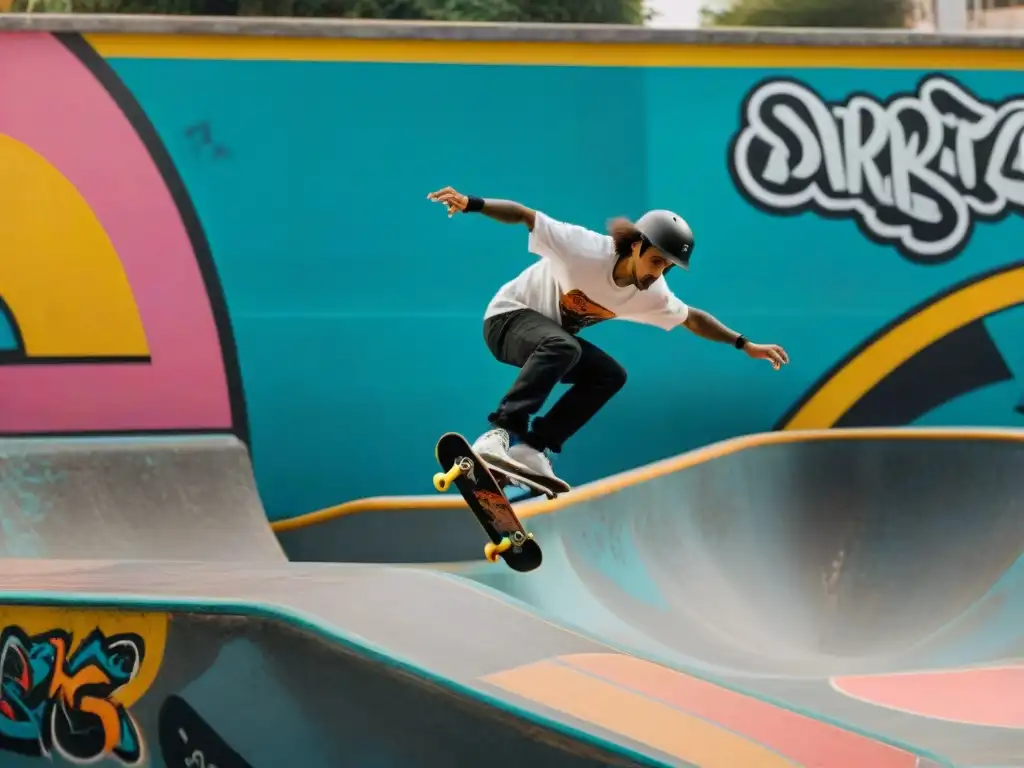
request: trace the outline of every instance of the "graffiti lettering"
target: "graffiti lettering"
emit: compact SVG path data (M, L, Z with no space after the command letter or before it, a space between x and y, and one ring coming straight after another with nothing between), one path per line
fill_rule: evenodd
M915 93L899 93L882 102L866 94L854 94L842 102L828 102L810 88L792 79L769 79L758 84L747 95L742 110L742 125L730 143L729 164L734 183L752 204L768 212L786 214L813 211L826 218L853 218L870 240L895 246L906 259L919 263L939 264L955 257L969 241L976 220L993 221L1024 210L1024 97L997 103L981 100L948 76L933 74L921 79Z
M142 743L138 726L114 695L138 674L145 652L144 640L133 632L107 636L96 628L73 650L73 638L68 631L57 629L30 636L18 626L7 626L0 635L0 748L29 755L48 756L55 752L70 761L86 763L111 754L130 766L141 763Z

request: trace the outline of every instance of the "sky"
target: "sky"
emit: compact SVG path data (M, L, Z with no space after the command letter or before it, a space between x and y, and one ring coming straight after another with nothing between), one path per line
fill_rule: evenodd
M675 27L692 28L698 26L699 10L704 0L647 0L648 7L658 12L658 17L649 25L653 27Z

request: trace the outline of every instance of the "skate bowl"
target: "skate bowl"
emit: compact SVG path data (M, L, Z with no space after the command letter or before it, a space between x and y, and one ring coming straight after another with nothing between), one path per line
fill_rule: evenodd
M638 477L626 475L581 492L589 498L523 509L524 518L545 547L545 569L534 578L519 578L506 569L468 567L460 572L581 625L608 614L659 645L710 669L774 677L888 671L928 653L962 664L987 662L960 640L946 651L943 640L1003 579L1012 579L1024 539L1024 515L1020 515L1020 478L1024 476L1024 441L1018 433L987 433L972 440L946 438L947 433L903 432L899 438L874 436L868 429L836 434L776 441L740 439L711 448L721 455L674 472L671 463L642 469ZM1013 630L991 651L1010 659L1024 650L1024 640ZM593 600L589 604L553 585L578 584Z
M503 569L470 565L458 572L620 649L816 718L911 744L958 765L1021 765L1024 752L1024 563L1021 559L1024 530L1019 479L1024 476L1024 442L1018 432L905 430L896 435L870 430L747 438L716 445L683 470L669 462L582 492L583 500L526 515L545 552L545 566L532 580Z
M0 447L0 529L6 533L0 568L0 759L3 765L77 764L178 766L201 759L219 768L276 765L602 765L921 768L1015 766L1024 752L1021 728L1020 524L1013 500L1024 449L1020 433L996 431L846 430L749 436L584 486L554 501L526 502L519 508L545 549L544 567L524 576L481 561L481 534L453 496L362 501L354 514L325 513L273 535L262 511L244 446L232 437L5 440ZM302 536L317 540L322 552L342 536L354 562L313 562Z
M621 652L687 676L671 689L696 713L716 721L725 706L693 682L697 679L774 707L915 748L932 758L963 766L1024 766L1024 559L1024 517L1020 513L1020 479L1024 474L1024 433L1010 430L852 429L745 436L581 487L554 501L525 502L517 508L544 548L544 567L524 575L481 561L479 535L474 543L454 534L448 541L445 569ZM315 527L321 553L345 530L368 536L390 518L415 537L415 500L376 500L348 507L357 513L325 515ZM420 511L419 524L435 526L468 512L453 499L445 510ZM294 560L307 551L294 524L278 534ZM760 716L749 712L737 729L749 734ZM743 708L734 701L727 707L734 715Z

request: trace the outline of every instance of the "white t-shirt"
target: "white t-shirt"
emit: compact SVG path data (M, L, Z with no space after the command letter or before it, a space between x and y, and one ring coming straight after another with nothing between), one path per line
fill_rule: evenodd
M538 211L528 243L529 250L542 258L500 288L487 307L484 318L524 308L530 308L552 319L573 334L586 327L613 318L643 323L670 330L684 321L688 314L688 306L674 295L662 277L645 292L633 286L621 287L615 284L612 273L616 257L612 238L576 225L557 221Z

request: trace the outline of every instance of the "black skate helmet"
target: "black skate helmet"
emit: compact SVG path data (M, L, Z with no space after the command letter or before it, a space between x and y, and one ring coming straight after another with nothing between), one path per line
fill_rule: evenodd
M684 219L669 210L650 210L634 224L647 241L657 248L674 264L688 271L690 258L694 247L694 237L691 229Z

